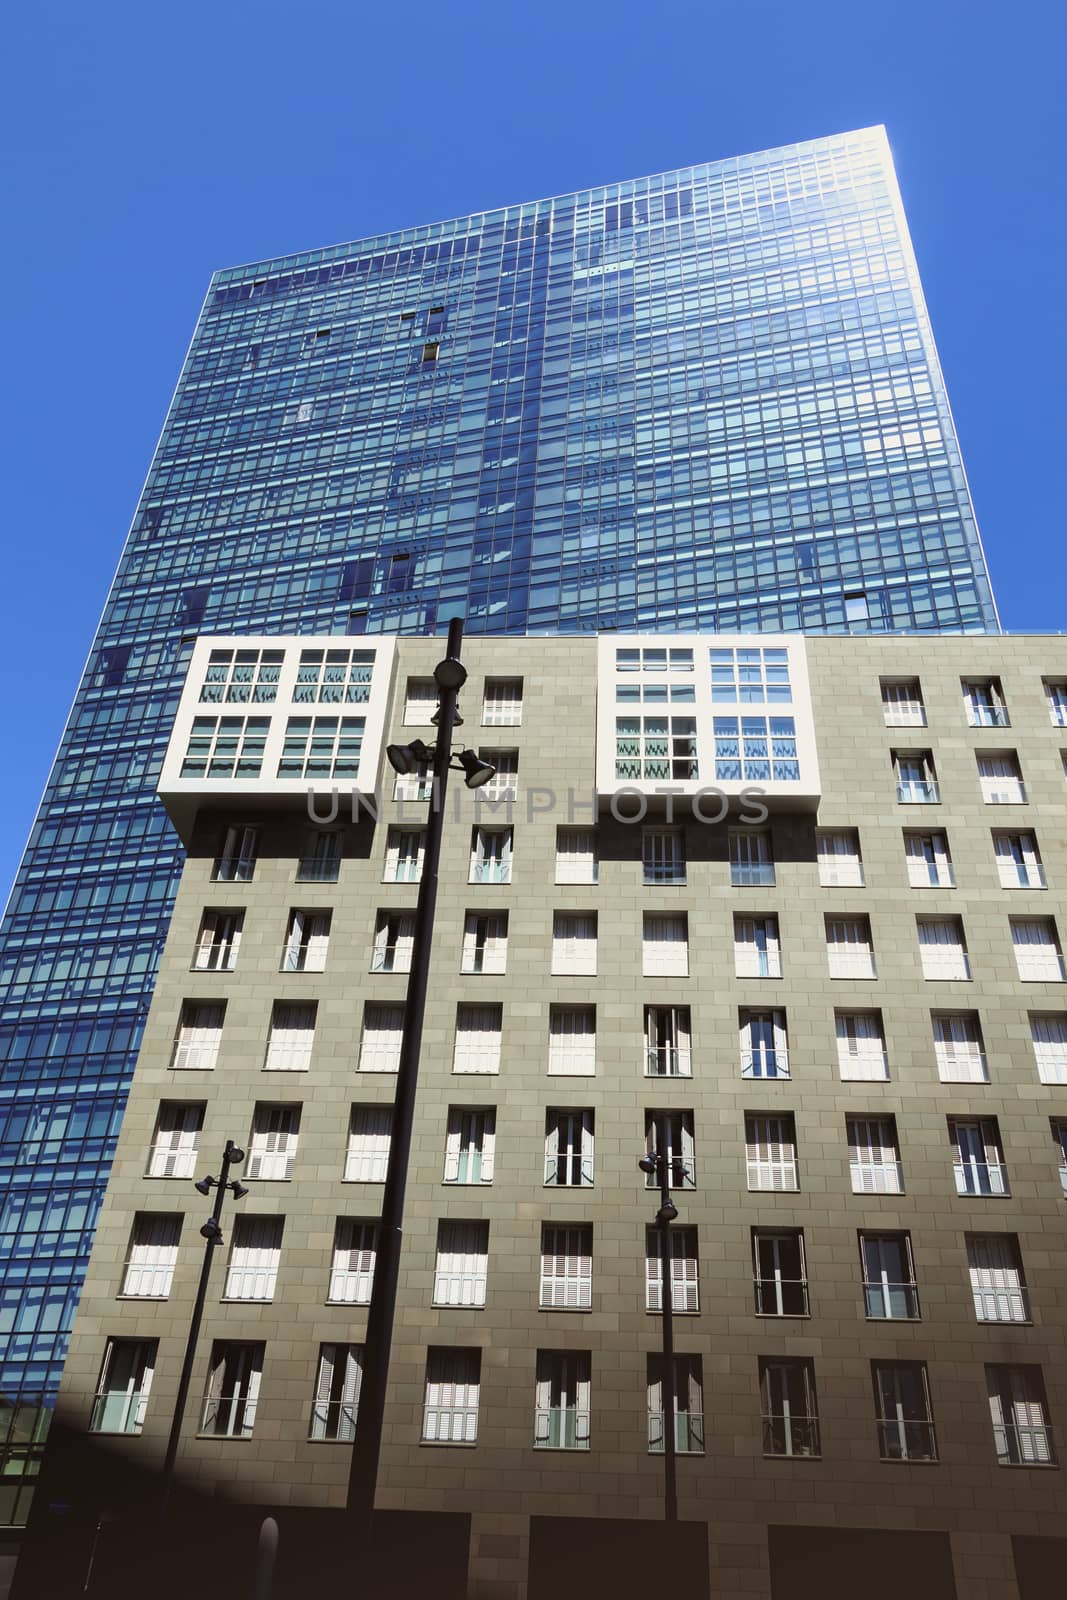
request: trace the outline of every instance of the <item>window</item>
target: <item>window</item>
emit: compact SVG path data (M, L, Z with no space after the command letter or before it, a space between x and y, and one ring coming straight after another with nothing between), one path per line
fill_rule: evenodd
M439 692L434 678L409 677L406 684L404 721L408 724L431 725L439 703Z
M298 1148L301 1107L293 1104L257 1104L254 1109L246 1172L250 1179L282 1181L290 1179Z
M362 1379L364 1349L362 1345L343 1343L322 1343L320 1347L309 1433L311 1440L349 1442L354 1440L359 1397Z
M276 1001L273 1008L264 1069L270 1071L307 1071L310 1067L317 1008L317 1002L300 1002Z
M298 859L295 877L297 882L336 882L339 876L343 839L341 832L311 829L305 837L303 853Z
M208 1388L204 1398L201 1426L202 1434L220 1437L249 1437L253 1430L262 1373L264 1346L262 1342L217 1341L213 1342L209 1364Z
M427 760L416 761L411 773L396 773L394 777L393 798L400 802L409 800L422 801L430 799L433 792L433 778L431 762Z
M741 1072L742 1078L786 1078L790 1076L785 1013L781 1010L757 1010L741 1007L739 1014Z
M645 1006L645 1073L650 1076L665 1077L690 1077L692 1069L690 1007Z
M331 922L331 911L292 909L290 915L280 970L288 972L320 972L325 970Z
M762 1316L809 1316L809 1304L803 1232L797 1229L776 1229L754 1228L752 1234L755 1304L756 1314Z
M846 1116L851 1186L854 1193L875 1193L896 1194L903 1193L902 1167L894 1117Z
M506 912L488 914L468 911L465 919L461 971L466 974L503 974L506 969L508 917Z
M598 880L598 866L595 828L571 828L559 827L557 832L555 880L557 884L595 884Z
M550 1075L593 1075L595 1071L596 1039L596 1006L568 1006L554 1005L550 1007L549 1030L549 1054L548 1071Z
M509 805L518 793L518 750L483 746L478 749L479 758L495 768L495 775L478 791L486 801L505 801ZM511 814L509 809L506 814Z
M424 343L423 348L422 360L423 364L429 364L437 362L440 346L440 341L432 340Z
M425 845L425 829L405 829L393 827L389 829L385 864L384 881L418 883L421 876Z
M872 1375L875 1400L877 1433L880 1458L889 1461L937 1461L937 1450L925 1362L872 1362Z
M331 1303L370 1305L376 1258L378 1225L374 1221L338 1218L336 1222L331 1268L327 1299Z
M940 832L925 833L905 831L904 838L909 885L916 888L942 887L951 888L956 886L946 833Z
M643 971L644 976L666 976L687 977L689 973L688 944L688 921L686 913L657 913L645 912L643 916L643 937L642 941Z
M760 886L773 886L775 882L775 871L770 833L750 829L729 831L730 883L737 887Z
M634 780L695 780L699 776L696 737L696 718L691 716L628 716L616 718L616 749L615 778Z
M1019 978L1024 981L1061 982L1065 976L1063 961L1054 919L1050 918L1010 918L1010 924Z
M398 1071L404 1020L404 1005L365 1002L358 1071L364 1072L391 1073Z
M510 827L498 829L475 827L473 831L469 878L472 883L502 884L511 883L513 831Z
M1057 1013L1045 1015L1031 1014L1030 1019L1031 1033L1040 1082L1048 1084L1067 1084L1067 1013Z
M891 751L896 778L897 802L911 804L940 802L940 794L931 751L904 752Z
M488 726L520 726L522 721L523 678L489 678L485 680L482 715L482 724Z
M324 779L355 778L358 774L365 723L364 717L315 716L311 717L290 717L287 722L277 775L279 779Z
M897 679L884 679L880 680L885 725L889 727L912 726L925 726L927 719L919 680L915 678Z
M592 1262L592 1226L587 1224L573 1225L543 1224L542 1231L539 1305L543 1309L590 1309L592 1301L591 1286Z
M444 1175L443 1182L454 1184L487 1184L493 1181L495 1149L495 1107L474 1108L450 1107L448 1114Z
M645 648L620 648L615 651L615 669L617 674L643 672L661 675L668 673L682 673L691 674L694 670L693 650L686 648L669 649L656 646Z
M571 1110L560 1108L549 1108L546 1117L544 1182L548 1186L592 1186L594 1169L594 1112L590 1109Z
M1005 888L1033 888L1042 889L1046 887L1045 872L1040 858L1035 834L1031 832L1004 832L994 831L993 836L1000 885Z
M225 717L195 717L180 772L181 778L198 777L214 779L259 778L271 720L267 717Z
M645 1134L646 1150L649 1155L665 1154L670 1165L672 1187L690 1189L696 1186L694 1150L694 1123L692 1110L669 1111L645 1110ZM659 1180L655 1174L646 1174L645 1188L658 1188Z
M865 622L870 620L870 614L868 598L864 592L844 593L845 618L847 622Z
M270 1301L274 1296L279 1265L284 1219L279 1217L262 1217L243 1215L234 1220L233 1236L223 1297L228 1300Z
M375 972L405 974L410 972L415 919L414 912L400 912L378 911L370 971Z
M590 1386L591 1356L589 1352L571 1352L552 1350L538 1350L536 1360L534 1447L544 1449L588 1449L590 1440Z
M888 1079L888 1061L881 1013L876 1011L866 1012L851 1012L837 1011L835 1017L839 1076L842 1081L883 1081Z
M988 1083L988 1073L981 1030L977 1015L973 1013L935 1015L932 1018L935 1054L940 1082Z
M595 975L597 968L597 913L555 912L553 919L553 935L551 972L555 975Z
M852 829L836 830L819 830L816 835L819 878L820 885L828 887L859 887L865 884L858 832Z
M744 716L740 718L716 716L713 721L716 781L760 783L772 781L798 781L800 776L795 725L793 717Z
M336 647L324 651L320 649L305 649L301 651L293 697L295 703L365 703L369 701L375 654L373 650ZM348 599L357 598L361 564L355 563L350 578L352 593L341 597Z
M982 1322L1030 1322L1029 1302L1017 1237L1013 1234L972 1234L967 1236L966 1243L969 1276L977 1321Z
M1032 1365L998 1365L986 1366L987 1387L997 1462L1005 1466L1052 1466L1056 1464L1048 1407L1040 1368Z
M215 1067L221 1042L225 1006L225 1002L184 1001L182 1008L172 1064L175 1069L194 1070L210 1070Z
M874 955L869 919L864 916L847 918L826 917L825 922L830 978L874 978L876 974Z
M114 1338L108 1340L95 1394L89 1431L102 1433L139 1434L142 1430L156 1362L158 1341Z
M798 1187L797 1150L793 1115L769 1116L748 1113L745 1117L747 1184L749 1190L797 1191Z
M1059 1174L1064 1197L1067 1198L1067 1119L1061 1118L1050 1118L1050 1127L1054 1146L1059 1164Z
M282 650L245 648L235 650L215 648L210 651L209 662L199 695L200 703L266 703L275 701L284 655Z
M502 1043L502 1008L499 1004L491 1005L460 1004L457 1008L453 1069L455 1073L494 1074L499 1073Z
M255 827L229 826L224 831L219 855L213 860L212 881L250 881L253 877L257 851L258 831Z
M154 1178L192 1178L195 1174L197 1155L197 1137L203 1126L205 1103L163 1101L160 1105L149 1158L147 1176Z
M780 977L782 973L778 923L777 916L770 915L758 917L734 914L734 937L735 975L739 977Z
M677 1453L699 1454L704 1452L704 1420L702 1390L702 1359L699 1355L675 1353L673 1360L674 1414L674 1444ZM648 1421L648 1449L650 1453L662 1453L665 1447L664 1427L663 1364L662 1352L647 1355Z
M645 828L642 837L643 863L643 882L647 885L684 885L686 881L686 857L684 832L678 828Z
M365 1104L352 1106L343 1179L347 1182L384 1183L386 1175L390 1149L393 1109L390 1105Z
M487 1221L448 1221L439 1221L433 1294L433 1305L458 1307L483 1307L486 1300L489 1225Z
M128 1251L121 1292L124 1297L166 1299L170 1294L182 1225L182 1216L141 1212L135 1215Z
M736 648L715 647L709 650L712 679L712 699L714 703L771 704L788 704L791 700L787 649L780 647L752 647Z
M1009 721L1000 680L995 678L961 679L961 686L968 724L973 727L1006 727Z
M781 1358L759 1357L759 1368L762 1417L763 1451L764 1456L817 1458L821 1453L813 1361L805 1358Z
M910 1235L906 1232L878 1233L861 1232L859 1237L866 1315L871 1320L916 1320L920 1316L918 1296L911 1251Z
M244 911L209 910L203 913L193 964L194 970L231 971L236 965L244 918Z
M1027 798L1017 754L1013 751L999 753L981 752L977 754L977 763L983 800L988 804L1012 804L1025 803Z
M691 1226L674 1226L669 1231L671 1258L671 1295L673 1311L677 1313L699 1313L699 1277L697 1229ZM646 1229L646 1310L658 1312L662 1310L662 1256L659 1229L649 1225Z
M1052 725L1056 727L1067 727L1067 679L1051 679L1045 678L1043 682Z
M924 978L933 981L955 980L968 981L971 975L962 921L959 917L919 917L917 923L921 963Z
M477 1438L481 1351L477 1349L449 1347L431 1347L427 1353L426 1380L422 1437L427 1442L472 1444Z
M1006 1196L1008 1192L1007 1176L997 1118L967 1118L949 1117L948 1122L949 1139L953 1147L953 1167L957 1194L964 1196Z

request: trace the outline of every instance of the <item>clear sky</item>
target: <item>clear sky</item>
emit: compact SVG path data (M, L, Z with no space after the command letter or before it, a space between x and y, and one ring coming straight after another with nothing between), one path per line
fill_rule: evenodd
M12 881L210 274L214 268L882 122L887 125L1005 628L1066 631L1064 257L1067 226L1063 67L1067 37L1063 0L653 0L458 0L370 6L357 0L184 0L172 5L133 0L17 5L5 24L9 81L3 93L7 228L3 405L5 549L0 684L5 780L0 786L0 896Z

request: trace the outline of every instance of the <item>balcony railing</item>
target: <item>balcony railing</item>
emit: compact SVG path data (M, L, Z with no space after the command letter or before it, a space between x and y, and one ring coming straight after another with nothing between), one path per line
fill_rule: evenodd
M340 863L338 858L301 857L297 860L296 881L322 883L338 881Z
M357 1409L355 1403L339 1402L317 1403L312 1409L309 1432L310 1439L318 1441L325 1440L352 1441L355 1435Z
M649 1076L662 1077L690 1077L692 1073L692 1058L690 1049L669 1046L656 1046L646 1050L645 1061L645 1074Z
M994 1437L997 1460L1000 1465L1021 1465L1025 1466L1056 1465L1056 1459L1051 1428L1044 1424L994 1423Z
M1005 1165L986 1162L954 1163L954 1172L957 1195L980 1195L1005 1196L1009 1193Z
M546 1449L590 1449L590 1412L567 1407L540 1409L535 1410L535 1448Z
M246 882L251 880L254 873L255 857L221 856L214 860L212 868L212 881L233 881Z
M969 725L973 727L1005 727L1009 725L1009 720L1006 707L970 702L969 707Z
M686 1411L675 1411L675 1449L677 1453L704 1453L704 1416L702 1412ZM650 1453L662 1453L664 1449L664 1414L662 1410L648 1412L648 1448Z
M853 1160L850 1164L850 1173L853 1192L860 1193L903 1193L902 1170L900 1163L896 1161L872 1162Z
M999 880L1001 886L1009 889L1021 887L1042 889L1046 887L1046 878L1043 864L1036 862L1018 862L1010 860L1002 860L999 864Z
M746 1079L775 1078L786 1079L790 1077L788 1055L786 1049L779 1048L761 1051L741 1051L741 1065L742 1077Z
M371 958L370 971L388 973L410 973L412 946L409 942L374 947Z
M908 866L909 885L916 888L937 887L955 887L954 873L952 865L946 861L934 863L912 859Z
M811 1415L764 1413L762 1417L763 1451L764 1456L776 1456L814 1458L821 1455L818 1418Z
M938 782L931 780L897 780L897 801L903 804L931 804L940 802L940 792Z
M1026 802L1026 789L1021 779L1008 776L981 777L981 788L985 804L1020 804Z
M807 1316L809 1312L808 1286L805 1279L773 1278L754 1278L755 1314L763 1316Z
M997 1288L974 1288L974 1299L976 1318L979 1322L996 1323L1023 1323L1031 1321L1029 1296L1027 1287L1020 1283L1013 1287Z
M746 887L775 886L775 868L773 862L744 863L732 861L730 871L731 886Z
M917 1288L914 1282L895 1283L880 1281L864 1281L864 1293L867 1318L877 1320L917 1320L920 1315Z
M936 1440L932 1420L919 1420L894 1419L878 1421L877 1426L880 1456L884 1460L905 1461L933 1461L937 1459Z
M148 1398L148 1390L124 1390L117 1391L99 1391L95 1398L89 1431L105 1433L140 1433Z

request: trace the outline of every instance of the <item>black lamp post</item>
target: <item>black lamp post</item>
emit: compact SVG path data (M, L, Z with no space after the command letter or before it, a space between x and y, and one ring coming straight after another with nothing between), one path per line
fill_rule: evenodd
M673 1340L673 1306L671 1277L672 1259L670 1225L679 1215L670 1194L671 1178L680 1183L685 1179L686 1169L681 1160L671 1158L665 1153L651 1153L638 1161L639 1169L649 1176L655 1175L659 1181L661 1203L655 1219L659 1237L661 1268L662 1358L661 1392L663 1409L664 1468L664 1518L667 1523L678 1521L676 1455L675 1382Z

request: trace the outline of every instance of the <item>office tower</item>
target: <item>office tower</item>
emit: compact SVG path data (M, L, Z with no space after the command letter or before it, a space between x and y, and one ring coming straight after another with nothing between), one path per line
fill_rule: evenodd
M10 1336L0 1377L13 1425L0 1492L18 1518L22 1463L33 1459L38 1429L27 1408L53 1395L182 861L153 790L193 638L204 632L428 634L459 610L469 634L621 630L993 630L995 611L885 138L877 128L221 272L212 280L20 873L5 928L2 975L9 1237L5 1276Z

